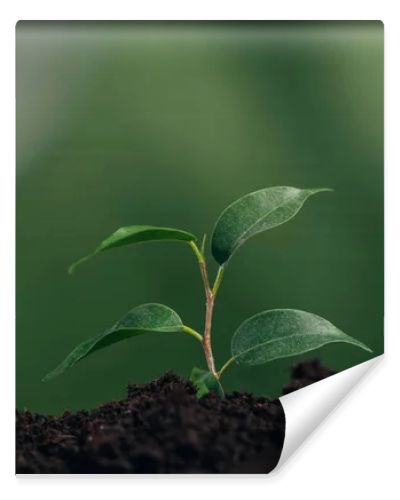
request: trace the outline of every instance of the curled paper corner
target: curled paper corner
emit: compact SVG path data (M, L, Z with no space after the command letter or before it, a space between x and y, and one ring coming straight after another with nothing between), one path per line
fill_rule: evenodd
M307 439L326 418L346 397L368 373L372 369L383 359L382 355L338 373L304 388L281 397L280 400L284 409L286 421L285 441L279 461L272 473L278 472L297 451Z

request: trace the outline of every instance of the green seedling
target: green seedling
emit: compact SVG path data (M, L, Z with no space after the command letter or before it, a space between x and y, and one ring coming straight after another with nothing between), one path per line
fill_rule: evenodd
M234 333L231 343L231 357L218 369L215 363L212 347L212 324L214 305L227 266L235 252L252 236L283 224L295 216L309 197L318 193L331 190L326 188L308 189L299 189L292 187L271 187L248 194L229 205L221 214L215 225L211 242L212 254L219 266L215 279L211 285L204 252L205 236L199 248L196 237L191 233L173 228L138 225L120 228L101 243L93 253L73 264L69 270L70 274L80 264L97 254L114 248L143 242L164 240L182 242L190 247L197 260L205 292L205 312L204 329L202 334L184 323L176 312L164 305L152 303L138 306L131 310L111 328L79 344L58 367L44 377L44 381L51 380L89 355L114 343L146 333L168 333L176 332L190 336L203 347L207 369L193 368L190 378L197 387L199 397L211 391L223 396L223 391L220 381L226 370L235 363L243 365L260 365L277 359L298 355L315 349L329 343L342 342L354 345L367 351L372 352L366 345L344 333L328 321L312 313L291 309L278 309L261 312L244 321Z

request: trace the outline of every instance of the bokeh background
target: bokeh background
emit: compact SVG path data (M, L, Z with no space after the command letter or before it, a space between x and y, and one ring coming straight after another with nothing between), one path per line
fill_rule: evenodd
M203 321L203 292L195 259L187 246L176 243L145 244L107 252L81 267L71 278L67 274L68 264L87 253L119 226L134 224L165 225L211 235L213 225L221 210L241 195L269 186L330 187L336 191L312 197L293 221L252 239L231 259L216 306L214 325L214 351L219 365L228 358L232 333L243 320L262 310L285 307L315 312L374 349L374 356L383 352L383 25L378 22L205 22L201 23L133 22L19 22L16 31L17 141L17 407L56 415L67 409L89 408L124 395L128 382L144 383L171 369L186 377L193 366L204 366L202 350L191 338L177 334L142 336L99 352L49 384L40 381L77 343L107 328L133 306L147 302L161 302L175 309L187 323L201 330ZM234 367L225 373L225 388L278 396L295 360L291 358L255 368ZM369 359L367 353L349 345L333 344L315 352L328 366L341 370Z

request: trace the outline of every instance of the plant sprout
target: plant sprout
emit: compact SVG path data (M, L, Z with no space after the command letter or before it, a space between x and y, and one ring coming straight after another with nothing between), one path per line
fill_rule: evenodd
M342 342L352 344L372 353L366 345L344 333L328 321L312 313L291 309L279 309L264 311L244 321L234 333L231 343L231 357L218 369L216 365L212 347L212 324L214 304L222 282L224 273L233 255L252 236L285 223L295 216L309 197L318 193L331 190L326 188L308 189L299 189L292 187L271 187L245 195L228 206L221 214L215 225L211 242L212 254L219 266L215 279L211 284L204 252L205 236L199 249L196 237L191 233L177 229L144 225L137 225L120 228L101 243L93 253L79 260L70 267L69 274L80 264L97 254L114 248L143 242L164 240L181 242L189 246L197 259L205 295L205 310L204 329L202 334L191 327L184 324L177 313L165 305L153 303L146 304L135 307L109 329L81 343L66 357L64 361L42 380L47 381L59 375L79 361L98 350L120 341L146 333L166 333L179 332L190 336L202 345L207 369L193 368L190 378L196 386L199 398L212 390L223 397L223 391L220 381L223 374L234 363L245 365L259 365L281 358L298 355L315 349L332 342Z

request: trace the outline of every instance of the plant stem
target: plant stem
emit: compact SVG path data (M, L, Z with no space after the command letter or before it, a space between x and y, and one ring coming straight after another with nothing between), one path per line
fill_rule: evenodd
M230 365L235 359L236 358L232 357L228 359L228 360L222 367L218 373L218 378L222 378L221 377L224 372Z
M212 319L214 303L214 296L212 291L208 290L206 294L206 311L204 332L203 339L203 346L209 371L218 379L218 376L216 370L212 351L211 338Z
M194 242L190 241L189 243L197 258L201 275L203 281L206 300L206 306L204 332L202 342L206 360L209 371L217 378L218 378L213 355L211 341L211 336L212 320L215 295L209 281L206 263L202 253Z
M190 335L200 342L202 343L203 341L203 336L195 330L185 325L183 325L183 332L188 333L186 334Z

